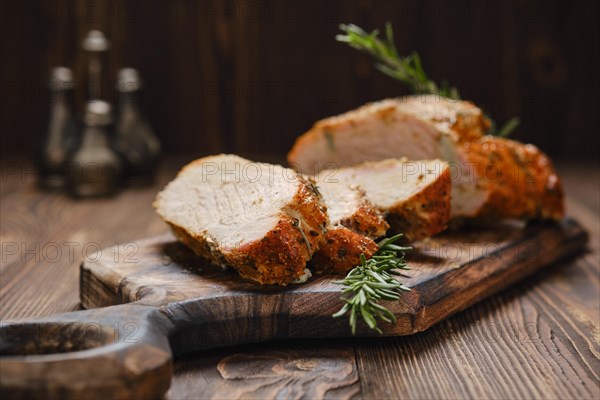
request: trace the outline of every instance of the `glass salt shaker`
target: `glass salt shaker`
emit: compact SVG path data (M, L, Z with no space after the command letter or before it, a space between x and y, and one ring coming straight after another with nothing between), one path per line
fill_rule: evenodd
M48 86L50 95L50 105L47 129L36 150L35 158L39 173L39 183L41 187L51 189L63 188L66 183L65 177L67 160L76 145L77 137L77 127L73 113L73 95L74 83L72 71L65 67L57 67L52 69Z
M79 197L93 197L114 194L117 190L120 182L121 164L118 155L111 147L108 127L112 124L113 120L111 105L105 101L94 100L87 103L84 119L84 128L80 146L73 154L68 164L69 191L73 195Z

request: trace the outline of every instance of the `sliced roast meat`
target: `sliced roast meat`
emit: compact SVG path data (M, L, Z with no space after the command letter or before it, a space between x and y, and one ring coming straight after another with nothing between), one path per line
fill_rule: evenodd
M304 173L316 173L321 169L349 166L365 161L376 161L388 158L406 157L412 160L440 158L448 162L451 169L452 182L451 217L476 217L492 215L502 218L529 218L537 216L556 218L562 217L563 199L558 178L546 156L531 146L512 141L493 138L485 135L489 128L489 122L480 109L469 102L453 100L431 95L384 100L369 104L344 114L319 121L306 133L298 138L288 157L288 162L296 169ZM535 173L535 182L523 182L514 176L529 169ZM496 170L507 171L500 180L493 176ZM531 168L522 166L524 161L532 164ZM510 210L508 204L514 204Z
M253 162L234 155L217 155L196 160L184 167L156 198L154 205L158 213L170 226L178 239L198 254L219 264L233 267L244 277L262 284L288 284L307 277L306 263L322 243L328 222L326 208L312 184L292 170L280 166Z
M344 183L357 185L364 190L367 198L377 209L384 213L393 231L402 233L410 240L421 239L435 234L445 229L449 220L451 185L449 164L439 160L409 161L405 159L390 159L376 162L366 162L350 167L336 169L331 171L331 179L336 179Z
M325 271L329 270L338 273L345 273L355 266L360 264L360 255L364 254L368 259L379 249L373 239L384 236L389 227L382 215L366 198L363 190L356 186L347 184L329 176L334 175L336 171L326 171L319 176L315 176L317 187L322 196L327 208L330 221L330 226L326 235L324 243L315 254L313 260L317 270Z

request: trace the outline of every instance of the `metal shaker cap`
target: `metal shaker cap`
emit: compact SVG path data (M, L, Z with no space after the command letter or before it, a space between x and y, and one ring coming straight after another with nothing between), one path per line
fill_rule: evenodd
M143 87L143 82L137 70L132 68L124 68L119 71L117 81L117 90L120 92L131 92L139 90Z
M72 70L68 68L63 66L59 66L52 69L50 74L49 85L50 89L58 90L69 89L74 88L74 80Z
M89 126L102 126L111 124L113 120L112 107L110 103L100 100L91 100L86 105L86 109L84 117L84 123Z
M84 39L82 45L83 49L88 51L97 52L105 51L109 49L110 45L108 40L101 31L97 30L92 30L88 32L88 35Z

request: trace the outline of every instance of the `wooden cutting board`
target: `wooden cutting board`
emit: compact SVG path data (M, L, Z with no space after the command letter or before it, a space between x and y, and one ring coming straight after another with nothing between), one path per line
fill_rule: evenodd
M1 394L44 397L160 397L168 389L172 372L171 360L174 355L208 348L277 339L339 337L352 336L346 318L334 319L330 316L341 307L340 286L332 282L338 277L316 276L304 284L285 287L258 286L242 279L234 272L209 265L175 240L169 233L160 236L105 249L89 257L81 264L80 286L81 304L90 310L68 313L37 320L9 323L0 328L3 354ZM490 229L470 228L448 233L417 244L407 258L412 268L401 280L412 289L395 302L384 302L398 317L396 325L380 324L385 335L407 335L422 331L449 316L502 289L561 258L581 250L587 241L587 233L574 221L568 218L558 223L535 224L527 227L507 224ZM378 335L361 325L357 335Z

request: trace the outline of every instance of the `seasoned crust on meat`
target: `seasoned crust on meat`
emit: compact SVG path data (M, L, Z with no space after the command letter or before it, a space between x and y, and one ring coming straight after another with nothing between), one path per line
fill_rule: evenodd
M478 173L490 194L488 200L477 216L484 217L524 218L540 218L561 219L564 215L563 189L562 185L548 157L531 144L527 145L507 139L487 136L477 141L463 144L463 152L469 156Z
M358 233L352 231L345 227L334 227L327 232L324 245L315 254L313 258L316 269L324 271L329 271L340 274L346 273L355 266L360 265L361 261L360 256L363 253L368 260L377 250L379 246L371 239Z
M362 189L359 189L364 196L364 202L359 206L354 214L340 221L340 225L341 225L352 231L367 237L375 239L384 236L386 232L389 228L389 224L385 220L382 213L371 204L367 199Z

